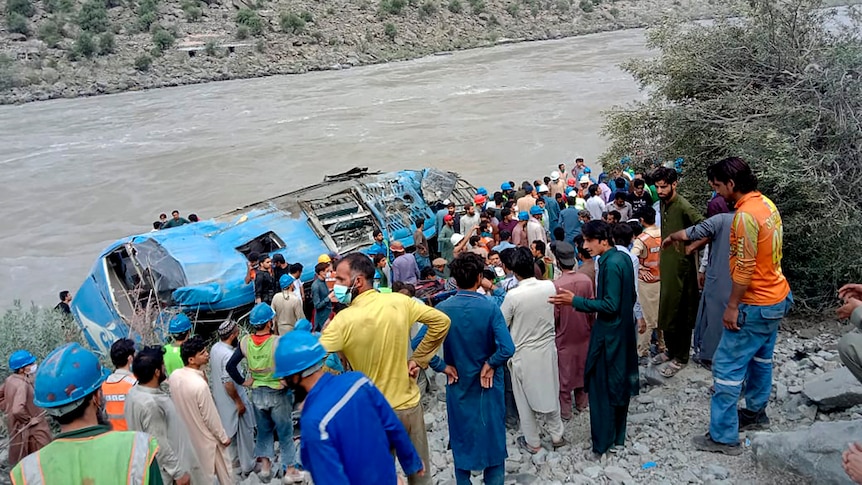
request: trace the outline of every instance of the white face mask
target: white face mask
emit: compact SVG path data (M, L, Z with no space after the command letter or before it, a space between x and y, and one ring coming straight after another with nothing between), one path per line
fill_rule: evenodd
M34 364L27 370L27 374L31 374L29 375L35 374L36 371L38 367L38 364Z

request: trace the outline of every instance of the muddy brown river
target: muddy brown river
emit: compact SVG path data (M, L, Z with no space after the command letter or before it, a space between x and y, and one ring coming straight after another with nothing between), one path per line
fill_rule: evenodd
M362 165L382 171L433 166L459 172L476 185L496 186L503 180L531 179L549 173L557 163L581 156L593 162L607 144L600 135L602 111L642 96L633 80L617 67L624 59L647 56L643 30L628 30L553 41L500 46L399 63L301 75L213 83L124 94L0 107L0 308L16 299L54 305L59 289L75 291L104 246L126 235L147 231L160 212L198 213L203 218L320 181L324 175Z

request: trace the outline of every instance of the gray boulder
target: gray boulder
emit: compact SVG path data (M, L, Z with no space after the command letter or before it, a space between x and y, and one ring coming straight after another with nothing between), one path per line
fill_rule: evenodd
M818 408L822 410L841 409L848 408L858 404L862 404L862 385L850 372L845 366L815 377L804 384L803 393L806 397L817 404Z
M755 433L751 441L755 462L760 466L782 472L787 472L799 475L819 484L848 484L852 483L844 472L842 465L842 453L850 442L857 441L862 434L862 420L842 422L822 422L794 431L775 433Z

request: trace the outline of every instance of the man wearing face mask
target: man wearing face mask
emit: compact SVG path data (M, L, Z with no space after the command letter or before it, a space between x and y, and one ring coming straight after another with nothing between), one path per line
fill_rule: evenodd
M253 329L253 333L244 337L226 365L226 371L235 383L251 388L251 397L258 435L253 454L261 463L260 479L267 481L273 476L272 465L274 458L274 435L277 431L280 443L280 456L286 482L290 480L298 481L302 479L302 474L295 466L295 449L293 441L293 425L291 416L293 411L293 394L273 375L274 369L273 353L278 338L271 332L276 315L270 306L264 303L258 303L249 314L249 322ZM238 365L244 357L247 361L249 375L244 378L238 369ZM367 260L367 256L359 255Z
M56 439L40 450L25 457L11 471L12 484L18 485L41 483L45 485L60 485L86 483L161 485L163 483L156 455L158 445L155 439L142 432L112 431L104 414L104 401L99 388L110 373L100 365L97 356L76 343L70 343L51 351L35 374L34 385L34 404L42 408L59 423L61 430Z
M211 368L210 379L212 383L213 395L217 410L226 433L231 440L228 450L228 454L232 462L232 467L235 471L240 470L243 476L248 476L254 468L255 462L253 450L255 444L254 437L255 420L252 407L248 400L245 388L236 384L227 373L227 365L238 344L239 327L235 321L227 320L218 327L219 342L215 343L210 352L210 364Z
M5 383L0 389L0 408L4 411L7 421L7 431L10 437L8 459L10 465L14 466L24 457L42 448L52 440L50 428L42 412L34 403L33 376L37 369L36 357L26 350L18 350L9 355L9 368L13 373L7 377Z
M336 284L333 290L338 302L351 305L337 314L323 332L320 342L328 352L342 352L355 370L363 373L378 387L398 416L423 462L428 463L429 451L419 389L415 380L420 368L425 368L444 340L450 325L450 319L443 313L400 293L383 294L373 290L374 266L369 258L358 253L345 256L336 268ZM397 345L398 342L408 342L411 327L415 321L427 326L427 333L408 362L406 345ZM415 474L408 477L410 485L428 483L431 477Z
M304 396L303 412L300 419L301 437L301 454L304 467L310 472L315 483L357 485L369 483L385 485L394 485L398 479L390 450L394 449L403 470L409 475L425 475L424 466L403 426L381 393L368 378L359 372L350 372L336 376L323 371L327 353L316 337L307 331L298 329L279 338L275 352L275 377L280 378L293 390L299 401Z
M156 439L160 445L156 455L164 483L182 485L209 484L203 473L186 425L178 413L170 396L159 386L168 378L164 365L165 349L152 345L143 349L133 358L134 376L138 379L138 384L130 389L125 400L125 420L131 430L144 432Z

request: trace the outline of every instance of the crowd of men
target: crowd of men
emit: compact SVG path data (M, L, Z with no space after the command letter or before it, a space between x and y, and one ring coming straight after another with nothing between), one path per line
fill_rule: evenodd
M153 222L151 232L177 227L191 223L199 222L199 216L193 213L188 215L188 218L184 218L180 216L180 212L174 209L171 213L171 218L169 219L166 213L161 213L158 220Z
M590 413L591 446L585 458L594 460L625 445L629 400L639 392L639 367L654 366L671 379L692 360L714 372L714 390L707 432L692 439L698 450L736 455L742 453L738 432L769 425L766 409L771 389L773 351L779 323L792 305L792 293L781 270L782 222L775 205L757 190L757 178L745 160L730 157L710 165L705 178L715 193L704 215L678 193L678 173L663 166L646 173L616 172L594 179L580 158L570 174L562 164L542 180L515 185L505 181L493 195L481 187L461 213L447 200L436 214L436 248L425 237L423 220L416 221L413 252L376 230L372 246L362 253L319 256L308 296L300 278L302 265L288 264L281 255L251 254L246 284L254 284L256 303L249 315L250 333L242 336L236 321L225 321L218 329L218 341L210 348L184 313L170 320L171 341L164 346L137 349L133 341L121 338L110 347L114 373L103 371L95 355L73 343L55 350L37 370L35 357L22 350L11 356L5 399L10 419L12 475L13 483L69 483L69 472L90 483L229 483L255 472L265 481L279 476L285 484L304 480L303 469L319 484L397 483L396 459L410 484L430 483L430 460L420 380L430 368L445 375L449 438L457 484L468 484L473 472L482 472L485 484L504 484L507 426L520 429L517 445L527 454L571 446L564 425L577 413ZM862 320L862 285L842 288L846 317ZM862 470L862 445L844 453L847 471ZM58 421L63 432L52 442L44 414ZM294 448L294 411L300 409L300 454ZM856 341L843 345L842 358L852 363L858 345ZM736 407L744 391L745 408Z

